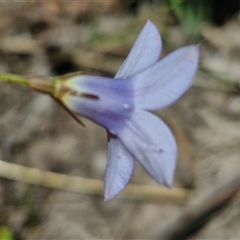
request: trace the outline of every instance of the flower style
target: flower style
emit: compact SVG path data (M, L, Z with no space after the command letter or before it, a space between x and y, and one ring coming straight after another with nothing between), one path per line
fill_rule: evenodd
M108 154L104 182L104 189L105 201L114 198L119 192L125 188L132 176L134 169L135 158L141 164L154 180L171 188L173 182L177 156L177 146L174 138L170 130L164 122L148 111L167 107L172 104L184 94L189 88L193 80L197 70L199 59L199 46L189 46L180 48L162 59L158 62L162 47L161 37L156 27L149 19L133 46L127 58L121 66L114 79L110 78L82 75L76 75L57 82L55 89L54 97L69 109L75 113L86 117L106 128L108 135Z

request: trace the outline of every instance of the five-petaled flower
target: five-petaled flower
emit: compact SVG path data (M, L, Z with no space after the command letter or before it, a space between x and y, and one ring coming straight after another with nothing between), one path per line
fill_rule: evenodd
M109 200L116 196L128 183L133 173L135 160L136 159L156 181L169 187L172 187L177 156L177 146L174 138L171 132L164 122L148 111L167 107L173 103L183 95L189 88L193 80L197 70L199 59L199 46L193 46L182 47L158 61L161 52L162 44L160 35L155 25L150 21L148 21L135 42L131 51L117 73L114 79L110 78L82 75L77 75L58 82L53 96L63 103L67 108L76 113L86 117L106 128L108 135L108 154L104 182L105 200Z

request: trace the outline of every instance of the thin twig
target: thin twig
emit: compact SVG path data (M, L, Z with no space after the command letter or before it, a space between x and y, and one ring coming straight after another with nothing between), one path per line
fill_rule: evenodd
M98 195L103 195L103 185L102 180L93 179L67 175L63 174L55 173L49 171L45 171L33 168L21 166L16 164L10 163L0 160L0 177L6 178L11 180L18 181L30 184L39 185L45 187L67 191L89 194ZM118 197L122 198L149 201L166 201L176 203L185 203L194 193L194 191L187 190L178 188L169 189L159 186L152 185L146 186L148 185L129 184L128 186Z

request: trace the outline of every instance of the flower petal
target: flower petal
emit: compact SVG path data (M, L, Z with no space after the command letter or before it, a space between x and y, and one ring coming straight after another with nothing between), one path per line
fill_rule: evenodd
M135 111L132 115L131 119L125 122L125 127L118 136L128 150L139 162L146 170L156 181L160 183L168 186L172 186L174 176L174 172L176 164L177 152L177 146L174 138L170 130L163 121L151 113L144 111Z
M113 136L109 135L108 150L108 157L105 171L104 184L104 197L105 201L111 200L113 198L122 190L124 189L130 180L134 170L134 160L132 156L122 143L121 143L119 139Z
M175 51L164 58L157 63L151 66L144 71L138 74L132 78L132 83L134 86L135 93L135 97L134 104L139 108L150 110L166 107L174 102L178 99L188 90L192 83L197 70L199 59L199 46L189 46L187 47L183 47Z
M148 20L145 26L142 31L141 31L130 52L128 56L118 71L115 77L116 78L120 78L130 76L132 76L145 69L156 62L159 59L162 47L162 44L161 37L155 25L149 20Z

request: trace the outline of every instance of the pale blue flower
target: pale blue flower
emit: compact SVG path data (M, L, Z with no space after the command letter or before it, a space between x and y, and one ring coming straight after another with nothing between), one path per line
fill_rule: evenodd
M170 130L163 121L148 111L164 108L170 105L180 98L189 88L192 83L197 70L199 59L199 46L193 46L182 47L158 61L162 47L161 37L155 25L149 20L138 37L131 51L117 73L114 79L110 78L82 75L73 76L59 83L58 89L55 96L68 108L76 113L86 117L106 128L108 135L108 154L104 182L105 200L109 200L116 196L121 190L125 188L131 178L134 168L135 159L145 168L149 175L159 183L171 187L173 182L177 156L177 146L174 138Z

